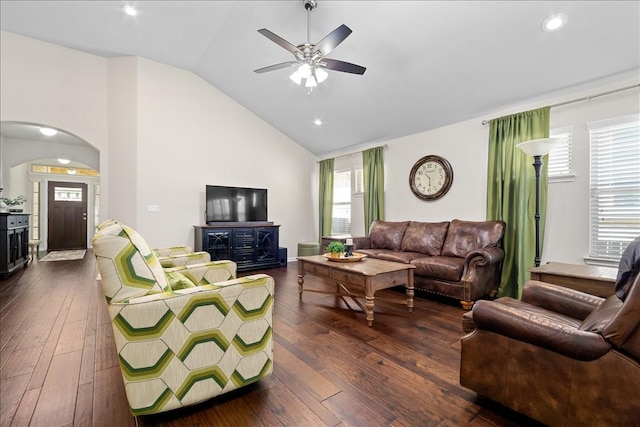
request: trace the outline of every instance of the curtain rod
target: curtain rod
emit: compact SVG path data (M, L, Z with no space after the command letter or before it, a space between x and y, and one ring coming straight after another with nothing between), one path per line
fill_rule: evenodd
M551 105L548 107L552 108L569 104L582 101L589 100L602 96L611 94L631 89L640 87L640 84L636 84L629 86L608 91L592 95L574 99L567 101L562 102ZM491 120L484 120L480 123L483 125L489 124Z
M363 151L359 151L334 157L333 158L333 159L337 159L339 158L346 157L354 155L361 153L367 150L361 150ZM386 144L384 144L383 146L382 144L383 149L387 149L390 147ZM376 147L370 147L373 148L378 148ZM326 160L328 159L324 159L322 160ZM319 160L318 162L320 162Z

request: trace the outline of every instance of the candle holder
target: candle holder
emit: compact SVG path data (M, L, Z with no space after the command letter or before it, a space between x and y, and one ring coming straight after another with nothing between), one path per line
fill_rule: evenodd
M352 253L353 247L355 245L351 244L346 244L345 247L346 248L345 253L345 257L349 257L353 256L353 251Z

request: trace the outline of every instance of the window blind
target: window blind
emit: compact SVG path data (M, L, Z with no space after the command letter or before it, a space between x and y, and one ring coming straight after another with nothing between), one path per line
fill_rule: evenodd
M617 260L632 240L640 234L640 115L633 115L620 118L601 121L588 124L590 139L590 257Z
M552 179L573 177L572 166L572 146L573 126L550 130L550 137L559 138L560 140L555 146L548 156L548 177Z
M351 170L345 171L334 171L334 178L333 203L332 222L332 235L349 234L351 225Z
M364 186L363 169L361 168L355 170L355 181L354 194L360 194L364 192Z

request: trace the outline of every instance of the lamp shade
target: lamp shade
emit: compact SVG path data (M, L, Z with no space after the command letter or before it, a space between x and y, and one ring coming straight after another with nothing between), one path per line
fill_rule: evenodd
M523 142L516 145L516 147L520 149L532 157L545 155L551 152L556 144L560 141L560 138L543 138Z
M325 81L327 79L328 75L328 73L324 70L321 68L316 68L315 71L315 75L317 82L317 83L321 83Z
M290 75L290 79L295 83L299 85L301 84L302 79L299 74L297 70L295 72Z

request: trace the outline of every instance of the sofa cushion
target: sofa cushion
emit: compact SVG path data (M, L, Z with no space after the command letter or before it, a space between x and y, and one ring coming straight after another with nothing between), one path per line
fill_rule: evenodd
M427 276L432 278L456 282L461 280L464 269L465 262L464 258L439 256L434 256L432 257L423 257L415 259L410 262L417 267L416 268L413 275Z
M357 254L358 253L364 254L372 258L389 261L408 264L415 259L424 257L425 255L420 253L410 252L404 252L392 250L384 249L363 249L361 250L357 250Z
M372 249L387 249L400 251L403 237L410 221L396 222L388 222L376 220L371 223L369 234Z
M488 247L494 247L498 245L502 238L504 231L504 222L500 221L484 221L480 222L470 221L463 221L455 219L450 222L445 242L442 251L442 256L464 258L472 251Z
M401 251L416 252L433 256L440 255L445 239L450 222L440 222L436 223L422 222L417 222L411 221L404 234L401 247Z

